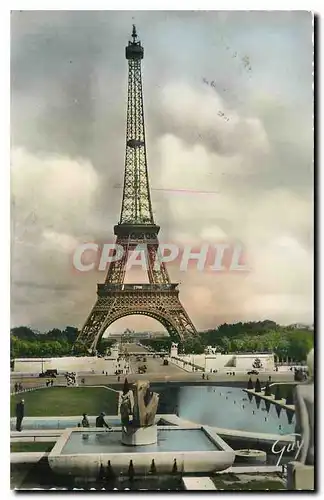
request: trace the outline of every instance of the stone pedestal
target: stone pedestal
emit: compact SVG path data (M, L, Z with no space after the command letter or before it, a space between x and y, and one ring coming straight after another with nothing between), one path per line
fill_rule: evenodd
M297 462L289 462L287 468L287 490L301 490L310 491L314 490L314 466L305 465L301 463Z
M130 426L126 427L122 426L122 444L130 446L140 446L154 444L157 442L157 425L153 425L148 427L134 427Z
M235 457L236 455L235 462L238 463L251 463L255 465L257 463L263 464L266 463L266 459L267 457L266 452L265 452L261 450L247 449L241 449L243 450L239 450L235 451Z

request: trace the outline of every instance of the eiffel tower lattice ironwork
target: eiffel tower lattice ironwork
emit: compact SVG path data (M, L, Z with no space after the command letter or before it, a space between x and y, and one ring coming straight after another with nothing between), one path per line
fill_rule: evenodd
M85 345L91 352L95 352L98 344L104 332L113 322L122 317L136 314L149 316L159 321L167 330L171 338L178 340L198 334L194 326L179 299L178 283L171 283L165 264L159 257L159 244L158 235L160 228L154 221L150 193L146 153L141 66L145 50L138 39L135 26L133 26L132 39L126 48L126 58L128 62L128 93L125 168L122 204L120 222L114 228L116 244L123 249L122 257L110 263L106 279L104 284L98 284L97 300L76 341ZM147 261L147 269L149 284L124 284L127 263L130 253L139 245L144 247Z

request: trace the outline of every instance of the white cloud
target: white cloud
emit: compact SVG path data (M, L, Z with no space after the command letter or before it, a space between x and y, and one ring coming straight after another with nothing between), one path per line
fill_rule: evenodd
M311 68L311 23L299 13L241 13L225 15L223 22L204 14L169 14L162 21L158 14L142 13L146 55L144 77L149 173L152 188L183 191L152 191L153 209L161 229L161 241L199 246L202 241L241 240L245 246L251 273L242 275L202 273L192 270L181 274L174 264L169 266L171 279L181 282L180 297L198 328L211 327L220 322L268 318L284 322L313 321L313 254L311 236L313 232L311 98L311 76L305 68ZM41 288L27 289L13 285L12 322L28 322L37 327L71 324L82 325L96 299L96 281L104 281L104 273L74 274L71 266L71 253L75 245L95 237L110 240L113 224L118 222L122 192L112 187L122 182L126 91L126 61L122 61L123 30L132 22L130 13L100 13L100 23L96 13L19 13L13 33L12 192L12 269L13 281L54 284L49 300ZM253 70L247 80L244 70L232 56L234 51L249 55ZM140 328L143 318L120 320L112 329L121 329L123 324ZM204 76L217 81L217 91L201 81ZM63 294L54 287L61 284L72 284ZM184 42L174 48L180 32ZM280 74L288 63L289 73ZM19 305L28 296L29 304ZM138 273L133 273L132 280L138 280Z
M252 154L256 152L266 154L269 150L269 144L266 132L260 120L256 117L242 116L234 109L229 109L226 103L212 87L202 86L198 88L191 87L184 83L170 83L163 89L162 98L162 104L164 112L174 126L180 128L190 128L197 137L207 137L210 143L214 144L215 148L232 155L236 155L241 153ZM236 167L236 173L239 173L240 163L233 163Z
M46 227L58 228L68 226L73 227L74 222L83 220L86 224L86 218L91 208L99 183L98 175L89 161L81 159L77 160L64 157L45 155L35 155L21 148L12 150L11 159L11 180L12 198L14 202L14 214L18 219L18 222L22 222L19 218L26 217L33 226L39 221L41 227Z

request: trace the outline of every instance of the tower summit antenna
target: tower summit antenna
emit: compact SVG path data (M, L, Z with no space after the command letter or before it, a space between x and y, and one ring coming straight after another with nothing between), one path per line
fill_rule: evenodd
M136 27L134 23L133 25L132 34L133 42L134 44L137 37Z
M105 331L113 322L122 317L135 314L148 316L157 320L165 327L174 342L198 334L195 328L179 299L178 283L172 283L164 262L160 257L158 234L160 229L154 220L150 193L146 149L141 64L145 51L138 38L135 26L133 24L132 37L133 41L129 41L124 53L128 62L128 88L125 162L123 194L119 223L113 227L116 238L116 248L123 248L122 256L118 259L111 259L104 284L98 284L97 294L98 298L79 335L77 341L86 346L90 352L96 352L97 346ZM125 283L125 276L129 257L132 251L139 247L146 249L146 269L149 283Z

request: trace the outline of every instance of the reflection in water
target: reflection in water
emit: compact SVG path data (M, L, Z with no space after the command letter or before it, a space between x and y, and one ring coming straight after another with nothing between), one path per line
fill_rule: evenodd
M294 412L292 410L286 409L287 419L288 419L288 423L291 424L294 416Z
M216 426L216 427L258 432L280 434L286 434L294 432L294 413L290 411L289 422L284 414L279 415L276 405L270 403L258 397L251 399L249 405L243 404L247 396L240 388L231 388L230 395L226 387L214 387L212 392L208 391L206 387L188 386L179 388L179 417L206 425ZM262 413L262 410L268 414Z
M277 405L275 405L277 415L278 415L279 418L282 410L282 407Z

